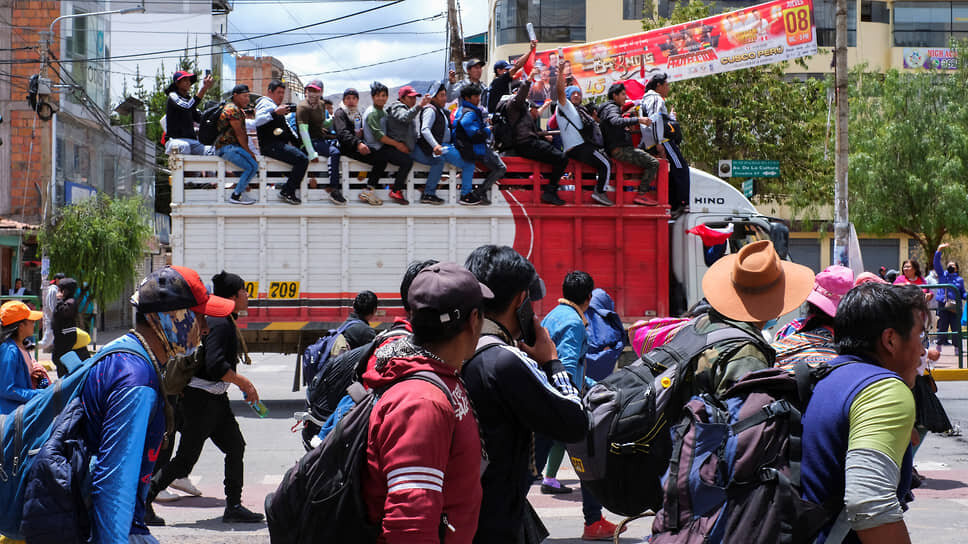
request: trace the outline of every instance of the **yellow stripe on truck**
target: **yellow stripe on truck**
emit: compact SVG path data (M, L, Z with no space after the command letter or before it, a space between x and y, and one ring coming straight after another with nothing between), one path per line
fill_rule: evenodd
M301 322L273 322L266 325L263 330L300 330L310 323L307 321L303 321Z

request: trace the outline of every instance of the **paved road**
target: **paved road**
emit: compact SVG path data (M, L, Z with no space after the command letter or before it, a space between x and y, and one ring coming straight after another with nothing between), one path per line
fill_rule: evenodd
M230 397L247 441L244 501L247 507L262 512L264 496L275 489L285 472L303 453L298 436L290 431L292 411L302 408L302 393L291 393L292 367L295 357L272 354L256 354L254 366L241 368L240 372L252 378L270 411L269 418L261 419L241 400L241 394L233 388ZM917 497L906 517L914 542L930 542L934 544L962 544L968 532L968 440L964 437L948 437L932 434L927 437L916 462L921 474L928 478L923 488L915 492ZM222 456L212 444L208 443L191 478L205 495L199 498L186 497L176 502L157 505L157 513L168 521L168 527L151 529L162 542L219 543L269 543L268 532L264 525L225 525L220 519L224 505L222 486ZM579 544L582 524L580 497L578 493L554 497L541 495L535 486L530 499L552 534L546 543ZM944 382L939 384L940 395L952 419L968 431L968 382ZM650 520L644 519L632 523L622 542L637 543L649 532ZM567 485L578 485L572 470L563 467L560 477ZM620 517L608 513L609 520L617 522Z

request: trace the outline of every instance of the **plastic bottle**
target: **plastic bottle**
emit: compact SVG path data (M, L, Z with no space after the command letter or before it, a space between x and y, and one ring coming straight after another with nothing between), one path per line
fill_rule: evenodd
M268 416L270 410L260 401L251 402L247 400L247 395L243 394L243 396L246 400L246 403L258 414L260 418L264 418Z
M536 41L536 36L533 24L529 21L526 25L526 27L527 33L530 41Z

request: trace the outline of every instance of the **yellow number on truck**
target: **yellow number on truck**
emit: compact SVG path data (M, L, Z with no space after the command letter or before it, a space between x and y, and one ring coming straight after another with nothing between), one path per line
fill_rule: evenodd
M291 281L274 281L269 283L269 299L292 299L299 298L300 289L299 288L299 282Z
M257 298L259 291L259 282L253 282L245 282L245 289L249 298Z

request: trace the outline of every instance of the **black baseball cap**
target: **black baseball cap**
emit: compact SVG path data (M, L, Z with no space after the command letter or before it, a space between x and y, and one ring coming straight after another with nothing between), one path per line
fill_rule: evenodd
M343 95L344 98L350 95L354 96L359 97L359 95L358 91L354 88L348 88L344 90Z
M413 313L430 310L438 313L441 324L459 321L467 317L472 309L481 307L483 299L492 299L495 295L488 287L478 281L473 274L463 267L455 263L438 263L422 269L414 279L408 292L408 303Z
M250 91L249 87L247 85L243 84L239 84L235 86L234 86L232 90L232 95L238 94L242 94L249 93Z
M196 270L179 266L167 266L152 272L142 280L130 301L141 313L158 313L184 309L190 309L194 312L216 317L224 317L234 311L235 303L231 300L209 294Z

